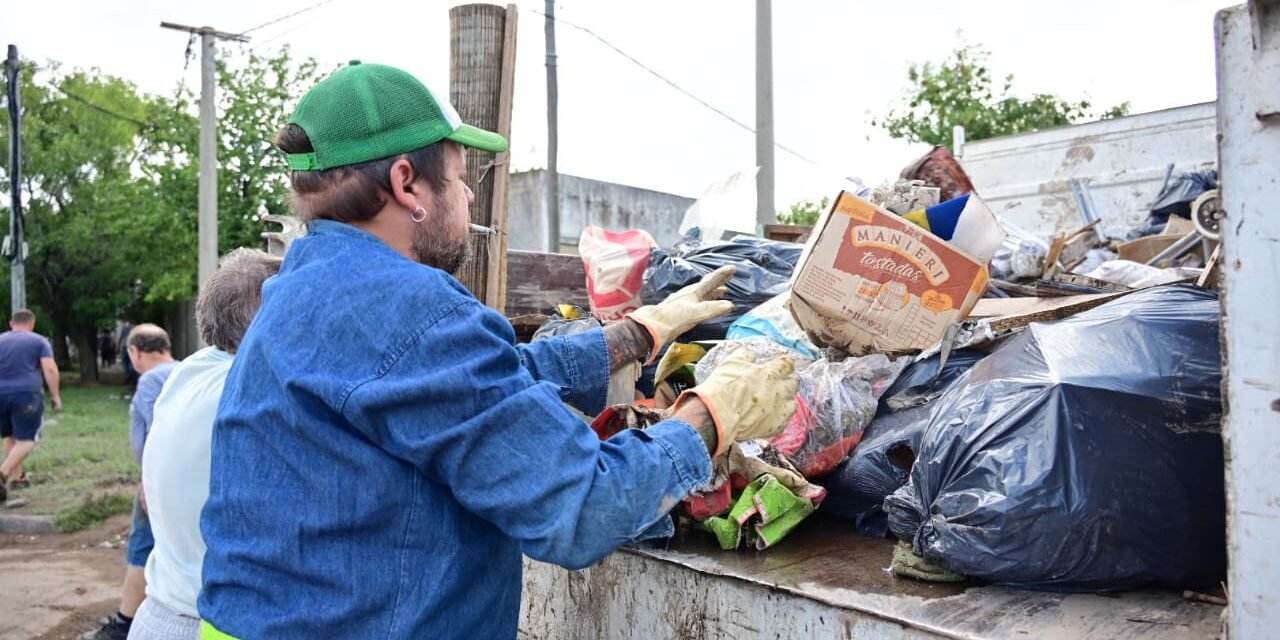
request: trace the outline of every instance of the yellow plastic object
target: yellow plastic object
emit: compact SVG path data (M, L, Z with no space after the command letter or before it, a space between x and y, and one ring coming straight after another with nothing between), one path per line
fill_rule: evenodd
M921 209L902 215L902 218L928 231L931 231L931 227L925 209Z
M702 347L695 344L686 344L676 343L669 348L657 366L654 382L655 385L661 384L672 374L684 366L696 362L706 355L707 351Z

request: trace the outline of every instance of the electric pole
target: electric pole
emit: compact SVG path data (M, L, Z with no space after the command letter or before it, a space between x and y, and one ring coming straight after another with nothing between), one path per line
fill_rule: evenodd
M555 40L555 0L545 0L546 71L547 89L547 117L548 127L547 172L548 181L546 201L547 221L547 252L560 253L560 213L559 180L557 163L558 147L558 95Z
M17 46L10 44L7 51L6 69L8 112L10 125L8 174L11 194L11 209L9 233L4 242L5 255L9 259L11 274L11 310L15 311L26 308L25 265L26 249L23 230L21 179L21 111L19 85L21 79Z
M757 0L756 7L756 157L759 170L757 177L757 225L763 234L763 225L775 223L774 181L775 177L774 156L774 136L771 25L771 0Z
M198 237L198 286L202 286L215 271L218 257L217 184L216 79L216 39L248 42L249 38L242 35L217 31L211 27L194 27L161 21L160 27L201 35L201 80L199 152Z

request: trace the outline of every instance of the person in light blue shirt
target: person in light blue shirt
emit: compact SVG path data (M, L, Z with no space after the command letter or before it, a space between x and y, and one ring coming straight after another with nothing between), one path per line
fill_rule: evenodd
M163 329L153 324L142 324L132 328L127 341L126 355L140 375L137 388L130 403L130 443L137 462L141 465L147 436L153 422L153 407L171 373L178 363L172 356L169 336ZM145 504L145 498L140 485L133 502L132 522L126 550L126 573L121 589L121 601L118 609L92 636L92 640L122 640L127 637L132 620L145 596L145 581L144 568L154 543Z
M564 403L593 415L603 409L610 370L654 358L661 347L697 324L728 312L733 305L718 299L733 270L724 270L600 330L517 346L511 324L449 276L467 259L470 193L463 146L505 152L505 139L462 123L453 109L410 75L392 67L352 62L305 95L275 144L287 153L294 209L308 223L307 236L293 241L280 272L263 287L263 301L229 372L213 430L209 494L200 522L206 548L198 606L204 639L417 638L515 638L521 590L521 555L571 568L586 567L627 542L672 534L669 510L711 480L713 457L724 456L734 441L776 435L794 411L796 383L787 358L764 364L730 357L701 385L680 395L670 419L602 441Z
M202 287L196 303L197 324L202 340L209 346L188 357L174 369L154 407L154 418L143 457L143 484L155 544L146 564L146 597L133 620L129 634L130 640L194 640L200 636L197 604L205 546L199 530L199 514L208 496L212 432L217 408L234 355L261 302L261 284L280 270L281 259L256 250L237 249L224 256L217 271Z

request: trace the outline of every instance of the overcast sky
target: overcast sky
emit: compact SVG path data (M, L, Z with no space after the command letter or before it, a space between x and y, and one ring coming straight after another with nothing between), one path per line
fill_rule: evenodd
M842 176L858 175L871 186L895 174L925 147L890 140L869 122L901 100L910 63L942 60L962 40L989 48L995 75L1014 74L1018 93L1051 92L1108 106L1129 100L1135 113L1213 100L1215 90L1213 16L1223 0L1078 0L1074 2L990 1L791 0L773 2L776 141L819 163L818 168L778 150L778 206L838 191ZM561 24L558 30L561 172L697 197L711 183L754 164L754 138L750 133L681 94L585 33ZM171 92L182 77L186 34L158 28L164 20L239 32L314 4L317 0L221 0L213 2L10 0L0 23L0 42L16 44L25 58L57 60L72 67L92 67L131 80L146 92ZM754 126L754 2L566 0L556 5L558 17L592 30L674 82L741 121ZM324 6L253 32L250 45L224 45L224 55L243 58L247 46L268 50L288 43L299 56L315 56L327 69L352 58L401 66L447 96L449 53L448 8L459 3L429 0L333 0ZM545 166L546 142L544 42L541 0L521 0L512 142L514 170ZM188 70L187 86L198 87L198 60Z

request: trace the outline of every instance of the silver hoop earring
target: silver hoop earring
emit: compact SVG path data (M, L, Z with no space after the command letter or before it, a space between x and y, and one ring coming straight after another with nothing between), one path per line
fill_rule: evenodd
M416 223L421 223L426 219L427 215L427 211L421 205L417 205L416 209L414 211L411 215L411 219ZM421 214L420 218L418 214Z

